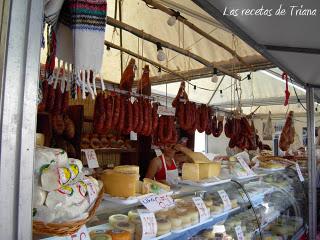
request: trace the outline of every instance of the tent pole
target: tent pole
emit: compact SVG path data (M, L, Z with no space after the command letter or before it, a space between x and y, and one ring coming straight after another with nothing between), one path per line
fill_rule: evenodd
M308 141L307 145L308 153L308 204L309 214L308 218L309 232L309 239L314 240L316 239L317 229L317 174L317 170L315 152L315 131L314 108L314 89L309 86L306 87L307 105L307 125Z
M228 52L233 56L239 60L242 64L249 66L234 50L230 48L226 45L213 37L190 22L185 18L181 16L177 16L177 20L182 22L186 25L191 29L207 39L208 40L227 51ZM175 16L175 11L168 8L152 0L143 0L146 4L150 5L163 12L171 16Z
M133 52L127 49L121 47L113 43L106 41L105 40L105 45L111 48L116 49L120 51L122 51L132 56L140 59L151 64L152 65L162 69L165 71L170 73L186 81L187 81L185 77L180 74L171 70L168 68L162 65L147 58Z
M147 41L151 42L155 44L160 43L162 47L164 47L172 50L178 53L191 58L200 63L208 67L215 68L216 68L221 72L236 79L241 80L240 76L230 71L218 66L216 66L209 61L187 50L174 45L166 41L162 40L134 27L127 24L119 21L110 17L109 16L106 20L107 24L111 26L119 28L131 33L136 36Z

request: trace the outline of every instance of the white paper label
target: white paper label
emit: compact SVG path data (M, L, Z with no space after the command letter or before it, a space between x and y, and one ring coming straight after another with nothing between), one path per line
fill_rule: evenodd
M219 190L218 193L223 202L224 206L224 211L227 211L231 209L232 208L230 199L229 198L226 192L224 191L226 190Z
M242 230L241 225L239 225L235 227L235 230L237 237L238 240L244 240L244 235Z
M159 106L158 109L157 113L160 115L172 116L176 116L175 115L176 108L169 107L163 106Z
M301 171L300 167L298 163L296 163L296 170L298 174L299 179L302 183L304 180L304 178Z
M144 209L138 209L138 211L142 224L142 239L147 239L156 237L157 231L157 222L154 213Z
M130 133L130 140L135 141L137 140L137 133L136 133L132 131Z
M91 168L99 168L99 165L96 154L94 149L82 149L83 153L84 151L86 156L88 167Z
M154 149L156 156L158 157L162 155L162 151L159 149Z
M200 221L201 222L202 222L210 218L210 211L206 206L202 199L203 198L197 197L193 197L193 201L195 205L196 206L199 213Z
M251 176L256 174L250 169L250 168L246 162L240 157L238 155L237 159L240 164L245 170L246 171L248 176Z
M86 179L83 179L83 182L87 185L87 189L89 200L89 204L93 203L95 200L98 194L97 193L93 184L90 180Z
M69 236L61 237L53 237L42 239L45 240L90 240L90 238L87 227L84 224L79 230L78 232Z
M156 212L160 210L167 209L167 208L175 206L175 203L171 196L170 196L167 194L161 194L159 195L153 194L140 199L140 202L151 212Z

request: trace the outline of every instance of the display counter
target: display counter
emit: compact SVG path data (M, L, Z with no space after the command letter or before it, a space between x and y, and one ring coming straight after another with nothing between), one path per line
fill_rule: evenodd
M304 232L306 216L306 199L302 185L295 171L290 167L283 170L274 172L258 171L256 177L243 180L241 182L233 180L213 186L203 187L180 184L175 187L171 196L175 201L175 207L154 213L158 224L158 233L156 239L278 239L298 239ZM95 234L103 232L119 226L131 232L131 237L138 239L137 230L142 224L136 210L145 208L139 202L128 204L107 201L103 201L97 211L96 216L86 225L93 239ZM192 199L195 195L202 198L205 205L210 211L210 217L200 222L199 215ZM223 203L221 195L221 189L225 192L230 200L230 207Z

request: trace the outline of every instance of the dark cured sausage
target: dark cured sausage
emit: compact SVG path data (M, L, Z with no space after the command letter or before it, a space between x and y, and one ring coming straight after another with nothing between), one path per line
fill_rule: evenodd
M55 101L55 90L53 84L50 84L48 88L48 95L46 107L48 112L51 112L53 109Z
M125 104L125 124L124 124L125 126L123 130L124 135L125 134L129 134L132 130L133 115L132 111L133 111L132 107L133 107L130 99L126 99Z
M223 118L221 118L220 120L219 118L218 125L219 126L215 126L215 127L214 131L213 131L212 132L213 136L215 137L219 137L223 131ZM215 124L216 124L216 120L215 119ZM212 127L212 130L214 129ZM214 118L216 118L215 116Z
M126 111L126 106L125 102L126 100L124 96L120 96L120 109L119 120L117 128L118 131L119 129L119 132L122 132L124 128L125 115Z
M65 90L63 94L62 105L61 109L62 113L66 113L69 107L69 91L67 91Z
M96 98L94 108L93 124L93 128L96 133L103 133L104 124L105 120L105 113L104 102L104 98L103 94L99 93Z
M114 129L118 126L120 111L121 104L120 103L120 97L121 96L117 95L112 99L114 99L113 110L114 114L113 112L112 128Z
M159 104L157 103L153 103L152 112L152 133L155 133L157 131L158 127L159 118L158 113L157 114Z
M143 112L144 114L143 107L143 100L141 97L138 101L139 111L139 121L138 125L136 129L136 133L139 134L143 133L142 132L142 131L144 124L144 116Z
M133 116L132 129L135 133L137 131L137 127L139 123L139 104L137 100L135 100L132 107L133 109Z
M55 92L54 105L52 110L53 114L61 114L62 100L61 84L59 81L56 87Z
M41 112L45 111L46 109L47 101L48 97L48 93L49 89L48 82L49 81L45 80L42 83L42 99L41 103L39 103L38 107L38 111Z
M114 97L110 95L106 98L105 103L105 108L106 113L105 126L106 131L110 130L112 127L113 118L114 110Z

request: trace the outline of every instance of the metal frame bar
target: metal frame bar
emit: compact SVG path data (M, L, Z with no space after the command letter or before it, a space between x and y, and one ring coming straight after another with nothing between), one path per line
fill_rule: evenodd
M320 54L320 49L310 48L293 47L283 46L268 45L264 45L264 46L267 50L276 51L289 52L298 53L315 54Z
M303 86L307 85L300 79L300 78L287 68L285 66L269 53L267 49L262 45L257 42L252 38L235 23L228 18L224 16L223 15L214 5L214 1L212 0L193 0L194 4L195 3L212 16L217 20L225 25L244 41L258 52L268 59L270 61L286 72L293 78L295 82ZM320 84L319 86L315 85L311 86L313 87L320 88Z
M307 98L307 124L308 142L307 146L308 150L308 181L309 179L308 186L308 208L309 214L308 218L309 232L309 239L314 240L316 239L317 229L317 193L316 189L317 185L317 170L315 152L315 130L314 107L314 89L308 86L307 85L307 90L306 94Z
M1 26L1 41L0 52L1 103L0 108L0 196L1 215L0 220L0 233L1 239L11 240L32 239L32 205L33 171L33 163L35 140L37 104L36 104L38 88L40 60L41 32L43 15L43 0L37 0L22 1L16 0L5 0L4 16L6 20L5 24Z

